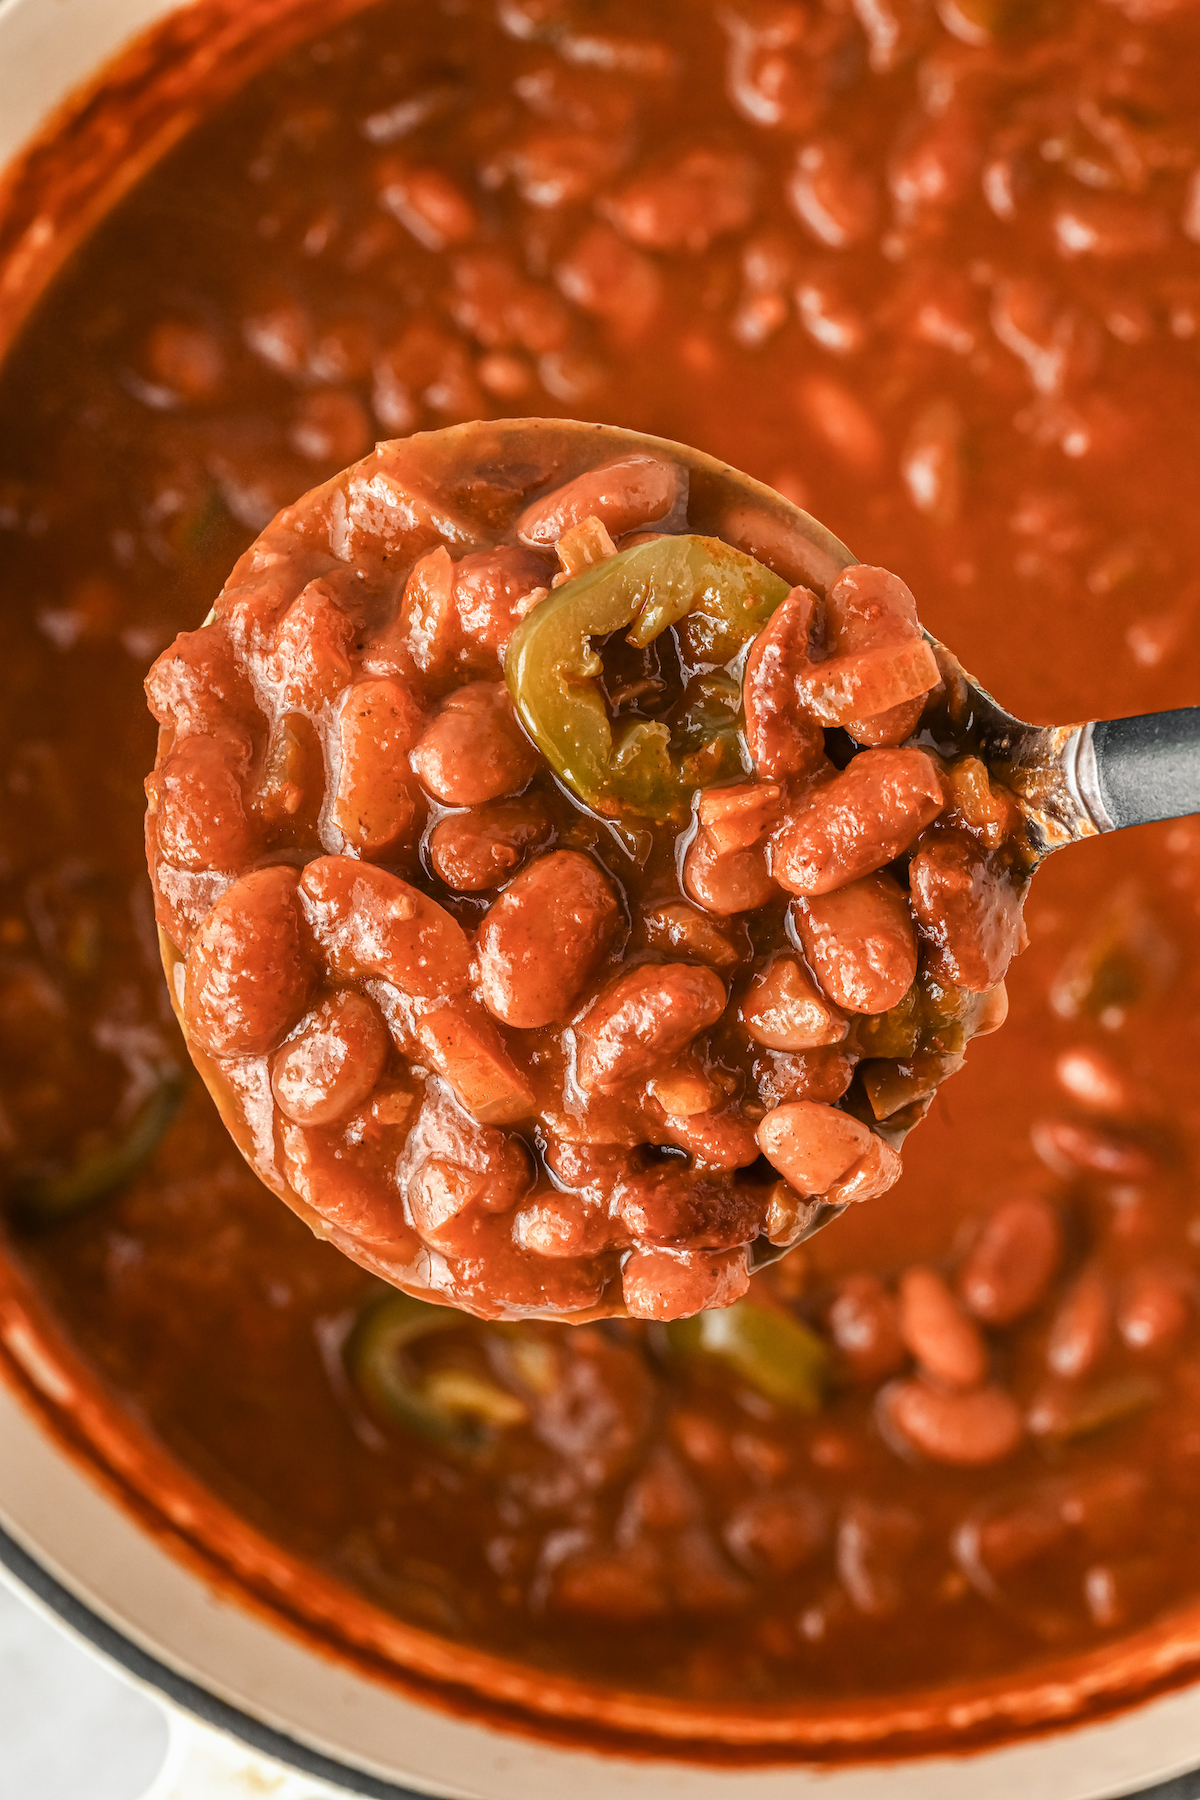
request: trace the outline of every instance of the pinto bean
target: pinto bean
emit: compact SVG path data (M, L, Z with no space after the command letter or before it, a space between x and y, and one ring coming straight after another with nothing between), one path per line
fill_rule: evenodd
M1159 1355L1171 1347L1188 1325L1191 1315L1188 1293L1189 1279L1183 1271L1168 1266L1147 1264L1131 1271L1122 1284L1117 1301L1117 1326L1123 1340L1131 1349Z
M253 721L259 716L248 677L237 658L225 623L217 622L193 632L180 633L150 668L144 684L150 711L160 725L173 727L177 742L190 735L215 733L222 726Z
M598 518L614 539L661 521L686 496L687 478L681 466L644 454L632 454L592 469L528 506L517 521L516 533L521 542L532 547L553 546L565 531L591 517Z
M554 269L555 278L564 295L583 311L600 317L618 342L625 346L643 341L661 305L664 287L662 274L653 260L622 240L610 225L596 223L588 228Z
M797 216L819 242L833 249L843 249L865 240L874 227L878 211L878 196L871 176L855 166L849 147L839 140L828 140L805 145L798 153L787 194Z
M987 1350L977 1327L964 1311L941 1276L929 1267L915 1266L904 1271L899 1286L900 1328L905 1344L926 1374L946 1388L967 1389L978 1387L986 1378L988 1367Z
M1069 1119L1045 1119L1035 1122L1031 1132L1033 1146L1040 1159L1055 1173L1066 1177L1087 1174L1118 1181L1143 1181L1159 1172L1158 1160L1145 1145L1127 1133Z
M686 1057L668 1069L653 1076L647 1085L648 1093L668 1117L685 1118L709 1112L720 1106L726 1097L725 1089L710 1077L696 1060Z
M353 620L341 608L328 580L318 579L309 583L288 609L274 632L272 647L265 659L264 676L280 710L316 713L333 700L351 680L351 668L346 651L354 629Z
M617 896L610 879L591 858L576 851L556 851L539 858L513 880L489 910L478 929L480 985L484 1003L497 1018L517 1028L529 1029L566 1021L615 936L620 916Z
M1098 1363L1108 1345L1112 1327L1112 1302L1108 1284L1099 1266L1091 1265L1082 1270L1063 1298L1051 1325L1046 1354L1048 1366L1055 1375L1074 1381L1088 1375Z
M601 203L601 209L625 238L644 249L704 251L719 237L741 229L753 215L758 169L751 158L736 152L702 146L682 152L670 161L631 178L615 195Z
M278 1052L273 1062L271 1084L276 1103L287 1118L300 1125L328 1126L362 1104L375 1086L387 1055L389 1036L378 1012L368 999L352 991L344 990L325 1000L305 1016Z
M749 1277L745 1247L723 1250L634 1249L621 1269L623 1297L628 1313L635 1318L670 1320L732 1305L747 1292Z
M685 891L696 904L719 917L731 917L742 912L753 911L766 904L779 891L769 872L765 844L747 850L719 851L708 831L701 828L686 851L682 868L682 880Z
M697 806L697 833L686 851L683 866L683 886L706 909L723 916L760 907L777 891L769 875L763 838L777 817L781 790L773 782L709 790L701 794Z
M361 665L366 673L381 675L410 673L414 669L435 680L446 680L459 662L462 646L458 615L454 602L455 567L444 544L420 557L411 570L395 617L367 642Z
M799 959L786 953L777 956L753 978L738 1015L753 1041L778 1050L800 1050L838 1043L847 1036L848 1022L824 997Z
M324 751L321 735L309 717L301 713L287 713L275 718L258 770L256 783L247 800L256 818L273 831L290 823L303 841L317 834L326 785Z
M673 950L691 960L707 963L718 969L730 969L739 962L745 952L735 940L734 934L713 923L711 919L685 902L679 901L652 907L643 914L642 924L651 947ZM749 948L742 928L743 945Z
M429 1247L454 1256L487 1255L487 1244L480 1239L490 1213L512 1205L530 1183L529 1163L520 1145L516 1143L512 1168L499 1161L485 1172L469 1170L456 1163L435 1158L428 1159L406 1185L406 1198L419 1238Z
M1059 1083L1072 1098L1090 1110L1101 1114L1118 1115L1127 1114L1135 1110L1138 1096L1134 1084L1114 1059L1089 1045L1080 1045L1062 1052L1056 1060L1055 1073Z
M917 968L917 944L906 894L888 875L874 875L822 896L801 898L793 903L790 914L807 960L824 992L839 1008L852 1013L882 1013L898 1003L912 984Z
M589 1203L607 1206L614 1190L628 1175L632 1167L632 1149L626 1145L570 1142L551 1139L547 1144L545 1152L547 1167L565 1188L583 1195Z
M503 663L505 648L523 613L523 604L536 589L549 586L553 570L537 555L522 547L499 546L494 549L465 556L454 567L453 602L460 630L468 646Z
M826 600L826 630L832 653L841 658L864 651L916 643L922 639L915 601L908 587L888 570L866 565L856 565L844 571L829 590ZM860 744L875 746L899 745L915 728L928 692L900 701L876 713L846 719L845 727ZM928 667L930 688L939 680L936 662L930 650Z
M311 930L335 974L352 980L376 975L412 997L431 999L455 995L466 987L471 965L470 942L451 915L422 893L390 873L346 856L318 857L304 869L300 887L301 902Z
M870 325L862 310L849 299L841 285L829 276L806 276L797 283L795 290L796 307L801 322L813 340L835 355L850 356L862 350L870 335Z
M904 1577L922 1535L919 1517L907 1508L883 1505L855 1497L848 1502L839 1521L836 1546L836 1560L839 1577L857 1610L873 1618L888 1618L900 1610L905 1596Z
M857 1056L832 1047L823 1047L811 1051L796 1053L771 1053L755 1060L753 1072L760 1099L769 1106L800 1099L828 1102L840 1099L850 1086L857 1060Z
M825 1198L832 1203L844 1203L864 1201L876 1197L895 1185L902 1171L900 1154L880 1136L874 1132L864 1157L827 1190Z
M176 744L146 787L156 819L157 843L160 856L174 867L192 872L208 869L238 870L250 859L254 848L254 831L246 815L242 784L248 759L245 741L225 733L218 737L193 735Z
M336 719L338 782L329 813L347 846L366 858L381 858L412 844L422 806L420 791L406 761L420 733L421 714L408 688L396 679L373 679L354 683L347 691Z
M913 910L932 948L931 966L937 974L970 992L984 992L1001 980L1020 945L1022 897L1009 878L965 835L945 833L918 849L910 864L909 876Z
M821 726L805 711L799 696L799 685L810 659L810 643L817 607L816 595L806 587L796 587L788 594L754 642L747 659L743 687L746 739L758 775L773 778L815 770L823 758L824 738Z
M519 792L538 768L537 752L526 738L517 721L507 689L500 683L470 683L450 693L422 734L411 756L412 765L426 789L443 803L453 806L471 806Z
M962 1392L948 1392L919 1379L895 1381L880 1391L877 1404L881 1426L887 1438L936 1462L963 1467L982 1466L1005 1459L1016 1450L1024 1433L1020 1408L1006 1390L994 1384Z
M958 1272L958 1291L973 1314L991 1326L1009 1325L1037 1305L1045 1293L1060 1264L1063 1248L1062 1229L1057 1212L1045 1201L1034 1195L1019 1195L994 1209Z
M793 1488L750 1496L735 1507L726 1522L723 1535L726 1546L740 1565L754 1575L791 1575L811 1560L823 1546L828 1534L825 1510L816 1496L806 1489Z
M908 847L946 804L936 766L922 750L868 749L856 756L845 770L820 787L786 818L773 843L770 871L781 886L796 894L825 895L881 868Z
M553 827L548 808L538 795L530 794L517 799L492 802L442 819L429 836L429 857L435 874L450 887L462 892L477 892L497 887L516 871L527 849L536 847L550 837Z
M870 1149L874 1134L860 1121L834 1107L808 1101L796 1101L775 1108L762 1120L757 1133L761 1150L789 1184L801 1195L823 1194L861 1161Z
M749 1166L757 1160L759 1152L754 1125L735 1109L726 1108L685 1114L668 1114L659 1130L663 1138L688 1152L698 1169L719 1169L730 1170Z
M616 1194L616 1210L622 1223L633 1239L659 1244L686 1245L691 1248L720 1249L743 1243L757 1235L762 1202L761 1190L738 1185L726 1177L685 1167L673 1159L630 1174L622 1182Z
M287 431L287 443L298 455L315 464L337 469L357 460L370 450L375 436L371 417L363 403L352 390L326 388L304 395L296 404Z
M279 866L255 870L241 877L218 900L195 933L186 962L183 1011L189 1035L205 1054L224 1057L258 1055L274 1048L303 1014L316 976L315 960L303 929L295 869Z
M419 1235L431 1247L453 1255L480 1254L479 1238L490 1216L508 1213L533 1182L530 1161L522 1141L466 1115L437 1083L429 1083L417 1118L408 1138L396 1173Z
M605 1205L588 1205L578 1195L540 1197L522 1208L513 1219L513 1240L520 1248L533 1254L555 1258L572 1258L595 1255L611 1248L628 1245L628 1237L621 1226L610 1219Z
M599 996L577 1028L577 1078L583 1088L609 1093L630 1081L647 1076L679 1054L687 1044L721 1017L727 1000L724 985L711 969L680 963L642 964L617 977Z
M423 1054L433 1068L451 1084L464 1108L484 1125L514 1123L530 1116L535 1110L533 1091L526 1077L508 1054L497 1030L483 1008L470 1001L458 998L425 1012L417 1022L417 1035Z
M376 173L376 187L379 203L398 220L426 250L436 251L467 242L477 234L479 223L475 205L459 184L443 170L435 166L412 166L396 155L382 158Z
M831 376L813 373L802 381L797 391L797 401L806 423L822 444L851 474L862 480L877 480L881 475L887 458L887 444L876 418L855 392L843 382Z
M359 1244L416 1247L405 1215L403 1194L396 1180L397 1149L381 1157L364 1157L348 1147L346 1129L341 1123L333 1127L300 1126L284 1118L279 1131L285 1177L298 1196L333 1229Z
M232 884L233 876L227 872L210 870L194 873L177 870L159 857L154 827L156 822L152 817L147 819L147 859L155 894L155 918L158 925L181 951L186 951L195 930L222 894Z
M905 1362L907 1353L900 1329L899 1308L877 1275L865 1272L844 1278L829 1310L828 1323L833 1340L853 1376L861 1381L875 1381L895 1373Z

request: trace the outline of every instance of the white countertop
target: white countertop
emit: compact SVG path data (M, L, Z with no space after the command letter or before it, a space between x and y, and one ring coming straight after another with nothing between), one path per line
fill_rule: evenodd
M155 1779L166 1753L169 1733L162 1709L0 1582L0 1800L140 1800Z

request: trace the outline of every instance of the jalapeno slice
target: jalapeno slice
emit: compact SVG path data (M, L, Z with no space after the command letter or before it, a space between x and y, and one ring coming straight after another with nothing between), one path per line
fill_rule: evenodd
M814 1416L821 1408L830 1359L828 1350L817 1335L790 1315L744 1299L727 1308L705 1312L667 1324L663 1330L671 1353L689 1360L706 1361L719 1365L772 1403Z
M518 714L540 751L565 784L599 815L631 815L657 821L686 819L695 789L740 775L740 689L728 667L760 630L789 591L789 584L751 557L714 537L665 536L618 552L557 589L533 609L512 637L506 657L506 678ZM603 662L592 642L627 627L630 644L644 648L671 626L679 627L681 662L690 673L679 721L637 717L613 726L599 682Z
M155 1152L177 1114L185 1092L185 1079L181 1069L172 1064L161 1067L156 1084L141 1106L123 1135L86 1155L72 1167L59 1173L24 1177L15 1182L14 1209L21 1221L29 1226L46 1227L62 1223L78 1215L128 1183Z
M516 1395L468 1369L450 1367L420 1371L406 1356L406 1351L423 1338L461 1328L470 1321L453 1308L431 1304L402 1293L392 1293L366 1309L347 1340L345 1359L349 1374L368 1404L380 1417L446 1449L478 1456L491 1448L499 1432L525 1421L529 1411Z

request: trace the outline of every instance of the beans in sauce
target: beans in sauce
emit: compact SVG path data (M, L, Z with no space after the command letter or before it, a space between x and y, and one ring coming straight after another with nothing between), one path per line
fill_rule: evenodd
M384 6L281 58L143 179L66 268L7 361L0 386L5 678L0 935L7 1245L139 1428L294 1554L423 1627L544 1665L675 1696L776 1701L883 1694L1035 1666L1122 1635L1200 1591L1194 1519L1200 1476L1194 1086L1200 833L1187 822L1073 850L1038 873L1005 1031L981 1042L908 1147L901 1181L754 1281L740 1305L665 1326L460 1323L437 1332L380 1310L408 1302L314 1239L246 1170L195 1082L174 1112L181 1056L162 993L142 868L139 783L152 754L138 684L178 631L194 631L232 564L280 507L365 449L350 423L384 436L505 411L602 417L710 448L807 505L874 567L900 570L925 619L1018 714L1047 719L1113 715L1194 701L1196 520L1178 501L1200 407L1194 12L1077 4L1053 12L901 7L554 9L479 3L448 15ZM160 891L182 936L213 909L258 817L302 843L316 745L299 709L278 721L246 824L223 812L224 849L181 855ZM989 1358L983 1387L936 1389L900 1337L900 1285L914 1267L932 1269L980 1330ZM647 947L734 980L756 953L746 922L674 896L643 914ZM841 1044L755 1049L763 1092L831 1100L844 1073ZM479 1140L433 1116L421 1128L430 1212L467 1191ZM415 587L410 619L474 681L498 679L447 626L444 564ZM354 1130L402 1154L419 1097L389 1078L358 1108ZM195 738L236 698L236 666L214 635L187 701ZM329 632L317 660L280 668L298 707L345 685L346 642ZM610 1192L625 1149L562 1144L571 1193ZM1002 829L1002 802L975 771L944 828ZM524 575L473 581L480 615L505 630ZM504 1190L548 1240L566 1216L541 1218L515 1165ZM1007 1286L1020 1233L1029 1233L1042 1285ZM245 745L223 744L208 779L231 796ZM229 622L242 654L268 654L249 606ZM314 588L297 652L342 602ZM487 1048L487 1017L459 1011L449 1025ZM956 1052L913 1052L896 1018L881 1061ZM368 677L394 676L393 645L378 643ZM667 1282L677 1253L657 1249L646 1282ZM460 591L474 546L453 542Z

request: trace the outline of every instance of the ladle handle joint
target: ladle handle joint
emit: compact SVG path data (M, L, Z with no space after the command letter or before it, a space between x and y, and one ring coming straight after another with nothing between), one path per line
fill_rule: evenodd
M1200 706L1098 722L1084 728L1077 757L1077 782L1099 829L1104 831L1200 813Z

